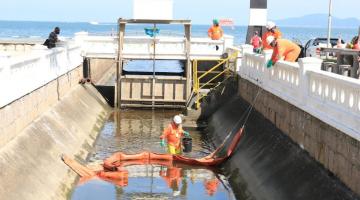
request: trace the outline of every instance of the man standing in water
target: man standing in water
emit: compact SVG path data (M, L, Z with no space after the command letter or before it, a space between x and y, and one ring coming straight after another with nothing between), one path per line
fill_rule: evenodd
M182 120L181 116L177 115L175 115L172 121L168 126L168 127L164 129L163 133L160 137L161 141L160 145L164 147L165 146L165 142L167 142L168 152L173 155L176 154L176 155L181 154L182 148L181 142L181 138L185 135L185 136L189 136L188 132L183 131L182 126Z

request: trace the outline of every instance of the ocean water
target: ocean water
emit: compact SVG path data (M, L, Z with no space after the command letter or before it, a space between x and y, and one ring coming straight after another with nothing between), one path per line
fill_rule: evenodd
M116 34L117 30L117 26L116 23L100 23L96 24L84 22L42 22L20 21L0 21L0 39L13 39L34 38L45 39L55 26L59 26L61 28L61 32L60 36L65 37L73 37L74 33L81 31L86 31L93 35L107 35ZM297 41L303 44L310 39L317 37L327 37L327 28L301 27L279 27L285 38ZM233 30L231 27L223 27L225 34L232 35L235 37L235 44L243 44L245 41L247 26L235 26ZM353 36L357 35L358 31L358 27L352 28L332 28L332 37L337 37L341 36L346 42L350 41ZM167 35L180 36L184 34L184 29L182 25L157 25L160 29L160 35ZM136 25L132 24L127 26L126 30L128 35L144 35L144 28L153 26L148 24L144 24ZM206 37L209 25L192 25L192 37Z

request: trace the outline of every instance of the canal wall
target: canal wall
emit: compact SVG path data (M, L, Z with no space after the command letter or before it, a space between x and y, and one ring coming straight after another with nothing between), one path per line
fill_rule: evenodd
M299 59L298 63L279 62L272 69L267 69L265 64L269 57L269 54L262 55L249 53L245 53L242 62L239 73L239 96L248 102L252 102L258 91L262 90L261 95L254 106L256 110L302 148L306 150L310 156L331 172L350 188L360 195L360 134L359 130L360 110L360 102L359 95L360 83L354 79L323 71L320 70L321 66L321 60L312 58L307 58Z
M265 105L272 109L275 107L285 106L284 102L269 102L269 99L276 99L272 94L262 91L256 101L254 109L245 125L245 132L235 153L221 168L225 170L225 175L227 176L235 194L238 199L321 199L358 199L360 198L347 187L332 173L326 169L310 154L305 150L299 147L298 143L276 126L282 121L286 123L287 119L280 119L275 123L264 116L259 108L260 105ZM231 93L235 87L233 81L228 82L229 86L222 86L217 88L211 92L202 105L202 113L201 117L207 118L208 126L205 131L212 139L216 146L220 145L226 136L231 132L235 133L243 124L248 109L259 89L253 86L247 81L239 77L238 83L239 89L239 93ZM230 90L222 89L227 87L234 88ZM307 135L311 133L303 133Z
M64 154L70 155L83 160L86 158L102 126L103 122L107 117L109 109L106 103L101 96L91 85L78 85L67 95L52 108L45 112L22 131L14 138L0 148L0 164L1 168L0 177L0 192L1 198L8 199L66 199L75 181L76 175L61 161L60 156Z
M75 181L76 175L63 164L60 158L62 152L80 159L85 159L109 111L109 107L103 98L92 85L79 85L79 80L83 79L83 66L79 46L69 44L68 45L52 49L48 49L43 47L33 48L29 54L17 57L8 57L0 68L0 90L2 94L0 100L0 197L6 199L65 199ZM91 72L99 76L104 71L95 69Z
M89 59L90 77L93 83L97 85L100 84L105 84L104 81L105 79L107 82L112 74L115 73L116 65L116 60L112 59L103 58L89 58ZM106 77L104 77L104 75L109 75Z

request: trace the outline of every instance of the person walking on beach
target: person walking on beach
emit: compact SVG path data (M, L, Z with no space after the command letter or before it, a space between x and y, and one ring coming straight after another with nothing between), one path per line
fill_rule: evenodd
M272 47L266 40L269 36L273 36L276 39L280 39L282 37L282 33L280 31L277 27L275 23L271 21L269 21L266 26L267 31L264 35L263 33L262 39L263 43L262 41L263 49L266 50L273 49Z
M222 38L223 36L223 31L219 24L219 20L218 19L214 19L213 21L213 25L208 29L208 36L213 40L218 40Z
M48 47L50 49L56 47L56 43L59 41L58 36L60 33L60 29L59 27L55 27L53 31L50 33L48 38L45 42L44 45Z
M262 40L259 36L259 35L258 31L255 31L253 36L250 41L250 43L253 47L253 52L256 53L260 53L261 51L261 46Z
M181 138L185 135L185 136L189 136L189 132L183 131L182 126L182 120L181 116L177 115L176 114L173 118L172 122L168 125L168 127L164 129L163 133L160 137L161 140L160 145L164 148L166 141L167 143L168 152L173 155L177 155L181 154L182 148L181 142Z
M273 49L273 53L271 59L268 61L267 66L269 68L273 66L278 60L282 60L290 62L295 62L299 56L301 51L301 49L298 45L291 41L286 39L277 39L273 36L269 36L266 40L266 41Z

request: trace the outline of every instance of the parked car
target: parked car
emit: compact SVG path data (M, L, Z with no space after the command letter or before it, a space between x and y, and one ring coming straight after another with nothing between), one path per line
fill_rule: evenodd
M305 45L303 49L304 49L303 56L306 57L318 57L323 56L323 53L319 52L322 47L327 47L327 38L316 38L309 40ZM330 39L331 47L336 47L338 39L336 38L332 38ZM345 43L342 39L340 43L345 44Z

